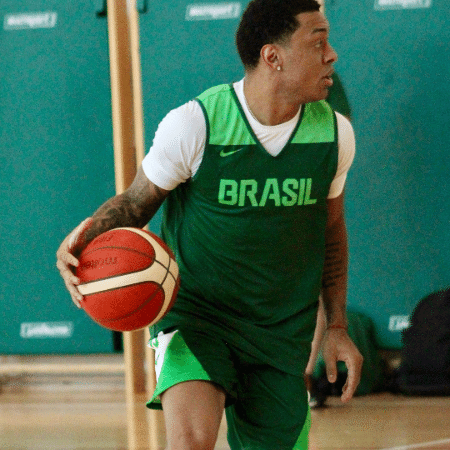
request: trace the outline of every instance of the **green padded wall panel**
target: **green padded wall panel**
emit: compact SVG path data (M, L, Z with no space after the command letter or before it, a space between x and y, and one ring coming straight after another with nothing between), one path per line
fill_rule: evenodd
M73 305L56 268L56 250L66 234L108 197L114 194L114 175L107 25L106 17L99 17L104 2L89 0L0 0L0 74L0 210L1 262L0 305L0 353L18 354L110 352L114 350L113 333L97 325Z
M357 140L357 157L348 179L347 215L350 244L349 304L353 308L369 314L375 321L381 347L397 348L401 346L401 329L407 326L409 317L414 307L423 296L450 285L450 125L448 81L450 77L450 25L448 0L329 0L326 4L326 12L332 28L331 41L340 58L336 67L346 89L352 109L353 122Z

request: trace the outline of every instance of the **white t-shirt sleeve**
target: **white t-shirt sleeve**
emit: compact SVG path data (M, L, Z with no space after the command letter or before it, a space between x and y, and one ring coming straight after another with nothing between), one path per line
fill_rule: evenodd
M331 184L328 199L337 198L343 192L348 172L354 159L355 153L355 138L353 128L349 120L341 114L336 112L338 133L338 165L337 172L333 181Z
M150 181L162 189L171 190L191 177L199 167L206 142L206 122L201 108L197 101L193 100L169 112L160 123L154 137L153 144L143 161L142 165L144 172Z

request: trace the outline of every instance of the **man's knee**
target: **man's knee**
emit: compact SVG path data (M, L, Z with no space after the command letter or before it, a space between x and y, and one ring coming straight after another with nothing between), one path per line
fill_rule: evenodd
M213 450L217 439L218 432L224 409L225 399L225 394L222 389L209 382L199 381L190 381L174 386L161 395L166 425L166 431L168 450Z
M217 431L210 428L208 429L201 429L197 428L195 429L188 427L181 427L177 430L167 430L168 434L167 438L168 442L167 450L213 450L217 440Z

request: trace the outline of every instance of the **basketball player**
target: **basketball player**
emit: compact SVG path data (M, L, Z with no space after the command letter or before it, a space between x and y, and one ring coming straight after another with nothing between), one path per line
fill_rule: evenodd
M352 127L345 117L335 114L324 100L332 83L333 64L338 57L328 42L329 25L315 0L253 0L244 13L237 32L237 47L246 71L243 81L212 88L190 102L170 112L160 124L152 146L129 189L105 203L65 239L58 251L58 266L75 303L79 306L82 299L72 270L83 247L100 233L119 226L144 227L165 200L162 236L175 253L180 268L181 286L175 305L168 315L151 329L151 345L156 351L157 390L147 406L164 408L168 449L214 449L224 408L227 416L229 445L234 450L276 450L306 449L310 422L306 389L303 378L315 327L319 295L322 291L327 323L323 351L330 382L336 381L338 359L347 362L348 378L341 401L349 402L358 384L363 359L347 334L346 309L347 243L344 215L344 183L355 152Z

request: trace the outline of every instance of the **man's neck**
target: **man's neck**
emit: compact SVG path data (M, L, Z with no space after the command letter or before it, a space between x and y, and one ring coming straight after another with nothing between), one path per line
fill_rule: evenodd
M253 115L261 124L269 126L279 125L292 119L298 112L301 104L297 102L293 102L285 98L274 77L262 78L261 74L249 74L247 73L244 80L244 95L246 99L248 107Z

